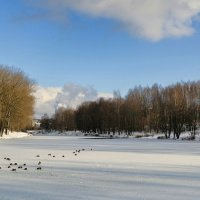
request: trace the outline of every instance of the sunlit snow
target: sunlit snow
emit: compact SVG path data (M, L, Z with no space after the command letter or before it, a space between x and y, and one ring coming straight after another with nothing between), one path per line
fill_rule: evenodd
M200 194L200 175L199 171L200 167L200 147L199 142L164 140L134 139L95 139L79 137L51 136L32 136L24 138L5 140L0 140L0 168L0 199L3 200L37 200L80 200L157 200L199 200ZM10 163L17 163L17 166L26 163L27 171L14 166L7 168ZM42 170L37 170L39 160L41 163ZM73 152L78 149L82 150L76 156ZM18 171L11 171L14 167ZM10 158L10 161L3 158Z

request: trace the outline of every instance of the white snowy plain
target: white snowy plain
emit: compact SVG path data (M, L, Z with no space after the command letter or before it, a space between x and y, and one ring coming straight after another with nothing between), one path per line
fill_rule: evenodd
M4 140L0 140L0 200L199 200L200 196L200 144L196 141L151 140L147 139L97 139L78 137L54 136L32 136L24 138ZM7 168L10 163L17 163L19 165L26 163L27 171L23 169L19 169L15 166ZM75 156L73 152L75 149L86 149ZM42 170L36 170L39 161L41 161ZM12 159L9 161L4 159L5 157ZM14 167L18 171L11 171Z

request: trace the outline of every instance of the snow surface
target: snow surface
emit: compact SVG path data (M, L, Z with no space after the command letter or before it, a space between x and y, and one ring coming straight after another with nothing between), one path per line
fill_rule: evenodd
M7 134L3 134L2 138L1 136L0 139L8 139L21 138L25 137L30 136L30 134L23 132L12 132L8 131L10 132L6 135Z
M195 141L150 140L146 139L98 139L78 137L52 136L33 136L24 138L7 140L0 140L0 165L2 169L0 171L0 200L69 200L170 200L199 200L200 194L200 147L199 142ZM10 162L19 164L27 163L27 171L19 169L15 172L7 168ZM76 156L72 153L75 149L85 149ZM41 161L42 171L36 170L39 161ZM4 160L5 156L11 158L11 161ZM55 159L47 154L55 155Z

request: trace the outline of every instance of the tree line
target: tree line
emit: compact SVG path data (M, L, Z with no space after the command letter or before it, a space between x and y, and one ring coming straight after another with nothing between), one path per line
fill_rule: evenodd
M33 82L21 71L17 69L6 66L1 65L0 68L0 136L4 135L3 134L3 133L7 134L8 130L13 131L18 131L31 126L33 113L34 103L34 98L32 94L33 90Z
M117 134L125 133L129 135L135 132L145 132L164 133L166 138L169 138L172 133L174 138L179 138L182 132L189 130L194 137L200 121L200 81L195 82L182 82L165 87L155 84L151 87L145 87L139 86L129 90L127 94L123 99L118 91L114 93L114 98L110 99L106 99L100 98L99 100L91 102L85 102L82 104L75 110L68 108L59 108L55 113L53 117L43 116L41 123L41 127L48 130L58 130L62 131L79 130L85 133L110 134L119 133Z

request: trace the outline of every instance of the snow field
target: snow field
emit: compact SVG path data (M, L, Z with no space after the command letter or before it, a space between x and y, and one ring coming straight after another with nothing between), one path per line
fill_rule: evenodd
M25 138L5 140L0 140L0 165L2 168L0 171L0 200L18 199L23 200L49 199L56 200L76 200L80 199L85 200L146 200L189 200L195 200L199 199L200 193L200 175L199 171L200 165L200 146L198 142L176 141L167 141L139 139L86 139L78 137L50 136L35 136ZM20 170L13 172L7 168L9 162L26 163L28 171ZM75 156L73 153L76 149L82 149L86 149ZM39 160L41 163L42 170L37 170ZM4 160L4 157L10 157L11 161Z

